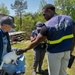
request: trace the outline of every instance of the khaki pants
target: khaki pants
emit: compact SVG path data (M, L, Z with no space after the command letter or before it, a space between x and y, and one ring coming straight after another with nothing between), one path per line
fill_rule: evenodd
M49 53L48 51L48 69L49 75L67 75L66 71L68 64L70 56L70 51L64 51L66 52L56 53Z

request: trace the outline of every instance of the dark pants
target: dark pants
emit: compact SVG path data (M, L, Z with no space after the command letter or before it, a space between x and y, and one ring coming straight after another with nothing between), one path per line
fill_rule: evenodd
M40 71L41 70L43 61L45 54L46 51L44 50L34 50L34 60L33 69L35 72L38 66L38 71Z
M0 75L5 75L5 74L4 70L0 70Z

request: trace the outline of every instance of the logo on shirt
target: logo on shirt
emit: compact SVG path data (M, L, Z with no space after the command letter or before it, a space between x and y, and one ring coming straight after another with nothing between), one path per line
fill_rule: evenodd
M55 27L57 30L57 31L62 29L65 28L66 29L69 25L70 27L70 23L69 20L65 20L67 21L61 22L60 23L55 25Z

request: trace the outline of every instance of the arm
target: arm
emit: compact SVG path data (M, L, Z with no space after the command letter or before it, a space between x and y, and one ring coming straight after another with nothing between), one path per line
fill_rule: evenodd
M33 48L41 42L45 40L46 38L47 37L43 36L39 33L35 40L31 42L32 43L28 45L30 46L28 46L23 50L16 51L18 52L16 54L18 55L23 53Z
M35 40L37 36L36 31L37 30L33 30L31 34L30 40L31 42Z
M40 32L37 36L35 40L31 42L32 43L23 50L16 51L18 52L16 54L18 55L23 53L27 51L28 50L32 49L33 48L41 42L46 40L44 39L48 38L46 37L47 33L47 28L45 27L43 27Z
M74 26L74 47L75 45L75 24Z
M31 35L30 40L32 43L36 38L37 37L32 37Z
M24 49L27 50L28 50L33 48L41 42L45 40L46 38L47 37L43 36L39 33L35 40L32 42L31 43L29 46Z
M71 55L73 51L74 51L75 41L75 24L74 26L74 31L73 29L74 38L72 50L71 51Z

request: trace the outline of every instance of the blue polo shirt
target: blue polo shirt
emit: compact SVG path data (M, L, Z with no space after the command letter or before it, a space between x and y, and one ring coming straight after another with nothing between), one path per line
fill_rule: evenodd
M44 51L46 47L46 43L44 42L42 42L33 49L36 50L40 49L40 50L44 49ZM34 37L38 35L38 33L37 29L35 30L33 30L31 34L32 37Z

